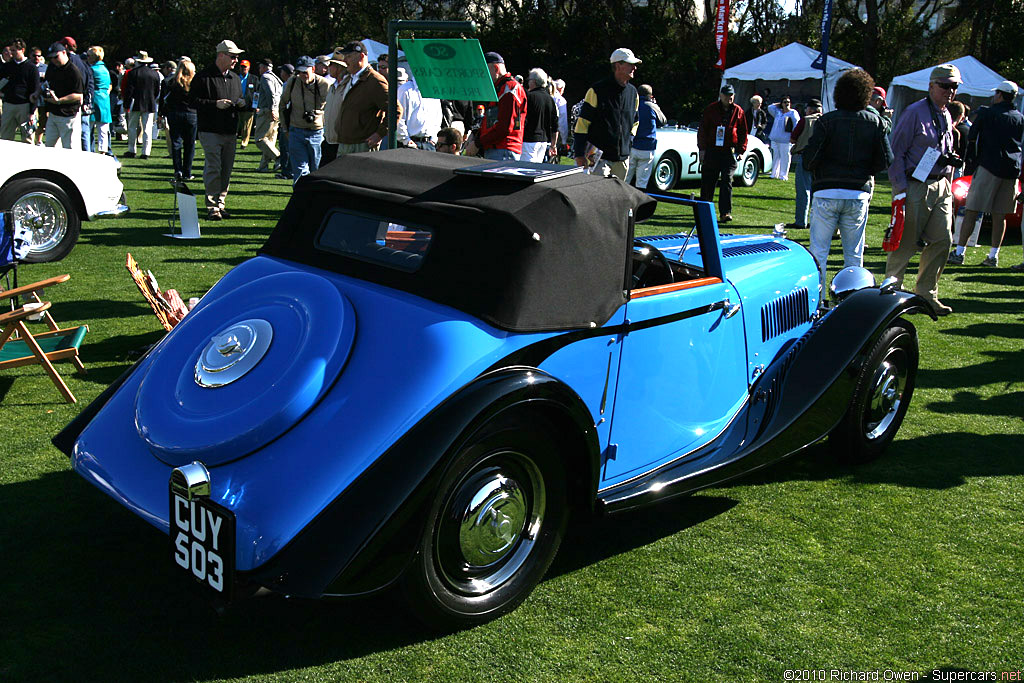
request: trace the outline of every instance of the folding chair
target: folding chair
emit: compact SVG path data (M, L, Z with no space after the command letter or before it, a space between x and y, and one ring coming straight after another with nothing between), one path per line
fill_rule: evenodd
M69 402L74 403L76 399L54 369L51 361L70 359L78 371L85 374L86 370L78 355L78 350L89 327L83 325L70 328L61 328L52 317L49 310L51 303L42 301L41 292L46 288L68 281L71 276L66 274L53 277L24 286L17 286L18 240L15 236L13 215L9 212L0 212L0 276L7 275L8 284L13 274L14 288L0 289L0 299L9 299L11 311L0 316L2 331L0 335L0 370L38 363L42 364L59 390ZM42 320L49 330L33 335L25 324L25 319ZM27 312L21 304L22 299L32 305Z
M53 366L52 361L70 359L82 373L85 369L78 357L78 351L88 329L86 325L65 329L55 329L35 335L31 334L25 324L25 319L36 314L47 312L50 307L50 302L42 302L38 308L28 309L24 306L0 315L0 324L2 328L0 335L0 370L39 363L42 366L60 392L70 404L77 400ZM14 339L15 332L19 338Z

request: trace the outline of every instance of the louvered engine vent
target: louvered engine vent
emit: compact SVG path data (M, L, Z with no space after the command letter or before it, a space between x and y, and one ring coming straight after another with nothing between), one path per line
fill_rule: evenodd
M787 251L790 249L783 244L776 242L765 242L761 243L727 246L722 249L722 253L724 258L780 251Z
M802 288L767 304L762 308L761 313L762 341L764 342L776 336L794 328L808 321L810 316L809 309L809 296L807 288Z

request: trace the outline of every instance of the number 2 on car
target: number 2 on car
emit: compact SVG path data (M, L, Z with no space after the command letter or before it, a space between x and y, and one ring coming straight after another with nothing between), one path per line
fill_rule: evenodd
M176 564L188 571L198 580L207 584L214 590L220 593L225 592L226 578L229 574L229 563L233 556L233 530L224 521L231 518L221 514L195 500L190 501L176 494L172 494L171 532L173 537L173 557Z

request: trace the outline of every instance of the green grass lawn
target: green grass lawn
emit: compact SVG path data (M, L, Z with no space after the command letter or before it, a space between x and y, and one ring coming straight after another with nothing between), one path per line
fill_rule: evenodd
M206 681L210 680L355 681L783 681L786 669L897 670L929 675L933 670L1018 671L1024 664L1024 439L1024 276L1001 268L951 267L941 281L940 297L957 312L937 322L913 316L920 335L921 365L914 402L894 444L882 458L866 467L836 467L827 441L796 458L726 486L609 520L576 519L547 577L519 610L483 627L441 637L422 632L392 598L318 603L273 598L250 600L219 616L183 589L168 559L167 539L78 476L48 440L127 367L138 350L160 339L162 330L123 267L128 250L167 287L198 297L263 243L290 194L290 183L255 173L259 157L253 146L239 153L228 202L233 219L203 225L203 239L189 243L164 237L171 208L170 164L161 139L150 160L128 159L122 172L132 213L83 225L82 241L62 263L22 267L21 283L70 272L71 282L46 292L58 321L91 326L81 352L90 374L77 378L68 363L57 366L80 402L67 406L39 367L23 368L0 374L0 464L0 587L0 680ZM792 219L794 184L762 178L753 189L738 189L730 232L763 232ZM866 265L878 275L885 269L880 235L888 219L888 185L881 183L871 212ZM1021 262L1020 233L1014 230L1000 260L1005 266ZM841 248L834 241L829 273L841 266ZM658 221L644 233L675 231L670 221ZM988 249L971 249L966 262L977 265ZM806 243L806 232L790 236Z

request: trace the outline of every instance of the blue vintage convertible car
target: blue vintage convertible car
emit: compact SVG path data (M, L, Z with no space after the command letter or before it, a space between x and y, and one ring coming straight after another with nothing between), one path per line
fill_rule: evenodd
M562 541L569 509L612 514L710 486L778 460L831 435L832 450L854 460L876 456L891 442L909 407L918 360L916 332L902 314L927 309L922 299L875 283L865 271L846 271L832 284L837 304L822 306L816 263L801 245L779 237L719 235L711 204L642 193L614 179L577 174L535 183L463 173L479 161L405 149L346 157L299 182L283 217L258 255L230 271L177 327L54 439L83 477L170 537L168 559L221 599L239 599L262 590L303 597L358 595L393 586L405 593L414 612L430 623L456 627L488 620L517 606L543 576ZM635 239L635 224L652 216L660 203L683 205L677 233Z

